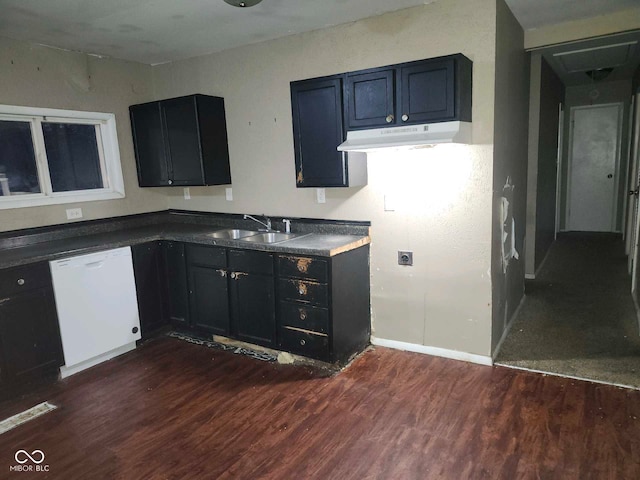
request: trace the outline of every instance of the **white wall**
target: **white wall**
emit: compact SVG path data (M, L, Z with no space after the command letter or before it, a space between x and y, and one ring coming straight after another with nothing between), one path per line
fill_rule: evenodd
M365 220L372 221L371 271L373 328L376 337L485 355L491 354L491 235L493 166L495 38L496 0L442 0L434 3L344 25L155 67L152 71L157 99L197 92L225 97L234 199L233 203L224 200L224 187L191 188L192 200L183 200L181 190L170 190L170 208L237 213L263 213L272 216ZM327 204L315 203L315 189L297 189L295 178L289 81L432 57L462 52L473 61L473 146L443 146L402 155L391 152L369 157L369 185L359 189L327 189ZM397 250L413 250L414 267L397 266ZM398 206L395 212L385 212L383 207L386 194L394 196Z
M54 108L115 113L125 187L126 198L106 201L87 202L50 206L0 210L0 231L63 223L67 223L65 209L79 207L83 210L84 220L167 209L167 198L161 191L152 189L140 189L137 184L135 161L128 110L129 105L152 99L151 67L135 63L105 59L16 41L0 37L0 104Z

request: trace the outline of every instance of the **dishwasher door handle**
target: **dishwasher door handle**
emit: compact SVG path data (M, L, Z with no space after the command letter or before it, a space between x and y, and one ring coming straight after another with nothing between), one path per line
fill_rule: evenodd
M98 261L87 263L84 265L86 268L90 268L94 269L101 268L104 264L104 260L100 260Z

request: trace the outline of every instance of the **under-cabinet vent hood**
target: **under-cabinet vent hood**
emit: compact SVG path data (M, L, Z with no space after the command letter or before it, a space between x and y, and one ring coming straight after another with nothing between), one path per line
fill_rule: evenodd
M351 131L347 132L347 139L336 148L340 151L356 151L363 152L392 147L417 147L425 145L432 145L442 143L456 143L467 144L471 143L471 122L451 121L429 124L425 124L366 130Z

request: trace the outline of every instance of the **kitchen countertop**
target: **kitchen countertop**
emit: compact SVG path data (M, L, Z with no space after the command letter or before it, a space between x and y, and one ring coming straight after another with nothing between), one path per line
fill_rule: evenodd
M366 235L354 235L331 233L310 233L300 232L298 237L282 242L268 244L216 238L208 235L215 231L234 227L196 224L161 223L138 227L81 235L75 237L54 239L12 248L7 248L0 251L0 268L4 268L38 262L64 258L114 248L139 244L156 240L166 240L245 249L281 253L331 257L370 243L370 237Z

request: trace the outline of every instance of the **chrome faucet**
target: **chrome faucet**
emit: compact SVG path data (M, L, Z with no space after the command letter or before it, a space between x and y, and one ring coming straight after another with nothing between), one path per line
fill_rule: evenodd
M246 219L250 219L266 227L268 233L272 230L272 226L271 221L266 215L262 215L266 221L267 222L263 222L252 216L253 215L244 214L243 218L246 220Z

